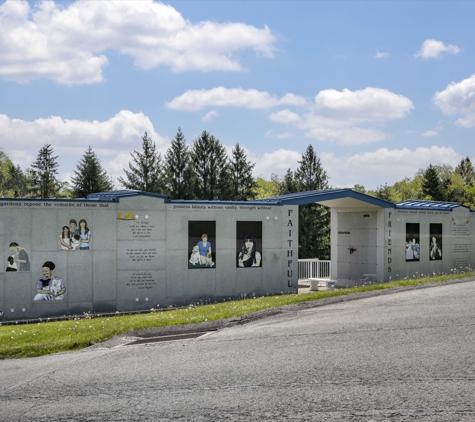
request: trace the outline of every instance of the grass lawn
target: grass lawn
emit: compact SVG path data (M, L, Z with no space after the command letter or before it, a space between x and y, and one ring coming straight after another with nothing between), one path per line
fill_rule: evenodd
M444 281L475 276L475 272L420 279L396 281L382 284L375 284L338 290L285 295L270 296L197 306L191 306L186 309L163 311L140 314L93 318L87 316L75 319L53 322L44 321L40 323L9 325L0 326L0 359L28 357L33 357L53 353L80 349L111 338L116 335L143 328L156 327L196 323L240 316L268 308L367 291L380 290L439 281Z

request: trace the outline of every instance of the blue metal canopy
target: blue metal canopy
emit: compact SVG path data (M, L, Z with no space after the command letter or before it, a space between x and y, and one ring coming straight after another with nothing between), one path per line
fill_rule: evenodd
M417 200L408 200L406 201L400 202L396 204L396 209L403 209L426 210L436 210L451 211L455 208L459 207L463 207L468 209L470 208L458 202L431 201Z

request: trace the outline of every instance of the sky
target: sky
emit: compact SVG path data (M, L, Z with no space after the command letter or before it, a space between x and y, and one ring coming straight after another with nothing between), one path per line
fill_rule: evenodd
M254 174L270 178L272 173L283 175L288 168L295 170L304 151L312 143L333 187L353 187L356 183L370 189L408 177L431 164L456 166L465 155L475 160L475 1L245 1L233 0L157 2L120 0L44 1L0 0L0 148L21 168L30 167L42 145L51 143L59 163L59 178L68 181L89 145L95 151L108 173L118 178L128 166L133 149L140 151L145 130L163 155L180 127L190 145L205 130L220 140L230 153L236 143L245 149L249 160L255 163Z

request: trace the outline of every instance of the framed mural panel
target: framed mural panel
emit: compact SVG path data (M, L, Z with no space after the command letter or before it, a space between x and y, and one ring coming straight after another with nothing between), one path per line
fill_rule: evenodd
M442 224L436 224L430 223L430 245L429 254L430 260L442 260Z
M59 240L60 250L90 250L91 232L85 219L80 219L78 224L77 219L70 219L69 223L62 226L59 235Z
M420 223L406 223L406 243L405 248L406 262L411 261L420 261Z
M36 294L33 300L36 301L51 301L64 300L64 294L66 290L65 284L61 278L52 274L55 270L56 266L52 261L46 261L42 266L41 271L43 276L39 278L36 283Z
M216 221L188 221L188 268L216 268Z
M262 221L237 221L236 228L236 254L237 268L243 268L262 267L262 257L261 253L262 249Z
M30 271L30 259L29 254L26 248L24 247L25 245L18 243L19 241L15 242L11 242L9 245L9 252L7 258L6 267L5 271L9 272L22 271Z

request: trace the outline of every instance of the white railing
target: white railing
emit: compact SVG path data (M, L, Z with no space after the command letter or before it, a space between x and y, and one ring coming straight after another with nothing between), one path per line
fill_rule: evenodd
M307 259L298 259L298 280L306 280L310 278L326 278L331 279L331 260Z

